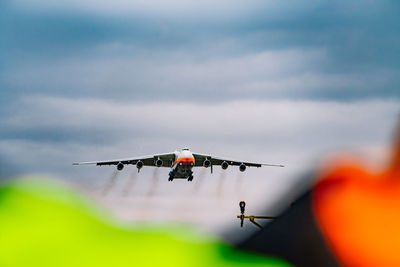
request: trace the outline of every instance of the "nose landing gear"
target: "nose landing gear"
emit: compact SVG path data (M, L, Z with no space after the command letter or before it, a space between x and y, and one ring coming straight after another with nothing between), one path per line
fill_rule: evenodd
M174 177L174 173L172 170L169 174L169 178L168 181L173 181Z
M190 171L188 179L188 181L192 181L194 177L193 178L193 173L194 172Z

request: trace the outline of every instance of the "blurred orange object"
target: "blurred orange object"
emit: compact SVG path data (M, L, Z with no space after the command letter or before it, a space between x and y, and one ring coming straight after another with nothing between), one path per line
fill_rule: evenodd
M332 251L342 264L346 266L400 266L400 131L397 131L392 156L387 168L379 173L370 173L366 167L358 163L343 162L338 165L331 163L329 169L321 173L319 182L315 186L313 194L313 203L314 213L320 229Z

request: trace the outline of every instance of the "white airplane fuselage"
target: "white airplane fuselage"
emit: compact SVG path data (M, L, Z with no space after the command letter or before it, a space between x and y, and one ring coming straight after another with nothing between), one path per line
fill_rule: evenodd
M175 151L175 160L171 168L172 168L170 174L170 180L177 178L184 179L189 179L189 180L193 179L193 175L192 168L194 167L195 163L195 159L192 153L187 149L183 149L182 151Z

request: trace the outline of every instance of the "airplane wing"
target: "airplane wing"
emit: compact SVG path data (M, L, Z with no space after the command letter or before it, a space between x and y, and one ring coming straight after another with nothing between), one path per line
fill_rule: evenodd
M205 160L208 159L211 163L211 165L220 165L224 162L226 162L230 165L237 166L241 166L239 165L244 164L248 167L256 167L269 166L280 167L284 167L284 165L273 164L259 163L250 162L237 160L227 159L222 158L204 154L193 153L193 155L195 159L195 166L203 166Z
M162 161L162 165L159 167L171 167L175 159L175 153L171 152L172 153L167 153L159 154L144 156L128 158L120 159L106 160L102 161L82 162L77 162L72 164L75 165L79 165L94 164L98 166L107 165L117 165L118 163L127 164L131 164L135 165L138 161L142 161L144 166L155 166L155 161L159 159L163 160Z

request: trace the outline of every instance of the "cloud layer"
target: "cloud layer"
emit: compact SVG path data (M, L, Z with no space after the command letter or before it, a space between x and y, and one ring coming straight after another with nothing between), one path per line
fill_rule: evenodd
M166 152L187 146L196 151L207 153L213 152L238 158L250 157L254 160L263 160L283 162L290 161L298 162L311 160L321 153L342 147L383 146L389 138L391 130L396 123L399 101L373 100L345 103L329 101L265 101L235 101L220 103L199 104L175 102L139 102L119 103L97 99L79 99L44 97L26 97L11 105L0 121L3 130L0 135L3 153L10 152L3 155L17 164L24 155L13 155L12 151L17 149L30 151L32 146L53 149L59 154L45 158L45 153L39 157L32 155L30 159L23 160L25 167L40 169L41 161L52 162L58 167L79 160L99 160L114 156L118 158L156 152ZM45 171L51 165L41 167ZM42 150L32 149L38 152Z
M377 156L389 139L399 113L400 55L399 15L400 7L397 1L246 1L141 1L51 1L45 0L33 1L19 0L0 2L0 119L0 176L36 172L53 174L96 192L113 172L113 168L74 168L70 164L75 161L105 159L168 151L187 146L197 151L235 158L286 164L285 170L265 169L245 172L250 182L242 184L251 194L237 194L231 181L223 187L219 185L218 173L213 176L205 174L206 183L196 201L198 209L228 210L228 213L211 215L225 223L237 213L232 204L244 197L255 206L267 203L271 208L307 168L313 168L316 161L328 153L337 150L367 148ZM163 178L167 176L167 170L160 172L159 208L169 199L178 206L189 198L187 183L168 184ZM135 192L137 203L146 203L145 192L151 185L152 170L145 170ZM117 201L108 203L129 219L143 218L144 214L130 212L131 202L121 203ZM227 189L223 200L212 198L219 187ZM128 168L121 178L126 182L134 168ZM229 169L228 179L236 180L237 170ZM189 214L191 209L185 206L184 213ZM157 204L145 211L153 212Z
M16 96L40 93L55 96L81 96L113 99L117 101L126 100L149 100L155 97L160 100L211 101L270 98L355 100L365 98L399 98L399 55L396 50L400 44L398 15L399 7L395 1L366 2L324 1L313 3L306 1L294 1L290 5L277 1L253 1L244 8L240 0L230 3L222 2L218 4L172 1L166 7L164 2L118 1L94 5L91 1L38 1L31 10L29 2L21 0L15 3L5 3L1 16L2 20L0 54L3 63L0 75L1 97L6 102ZM208 16L209 12L201 10L212 10L215 16Z

